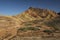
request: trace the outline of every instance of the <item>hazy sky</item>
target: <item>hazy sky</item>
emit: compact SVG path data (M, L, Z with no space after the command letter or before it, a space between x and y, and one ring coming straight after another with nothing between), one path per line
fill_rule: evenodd
M3 15L1 14L6 15L15 15L25 11L26 10L31 6L34 7L40 8L44 8L56 11L56 12L60 12L60 0L0 0L0 15Z

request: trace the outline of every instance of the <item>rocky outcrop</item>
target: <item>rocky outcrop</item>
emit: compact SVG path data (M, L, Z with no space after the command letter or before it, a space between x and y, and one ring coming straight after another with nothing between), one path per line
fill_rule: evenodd
M30 7L29 9L24 12L22 12L22 13L15 16L17 18L21 21L19 22L23 22L35 20L39 20L44 19L45 20L46 19L50 19L57 16L56 12L50 10L37 8Z

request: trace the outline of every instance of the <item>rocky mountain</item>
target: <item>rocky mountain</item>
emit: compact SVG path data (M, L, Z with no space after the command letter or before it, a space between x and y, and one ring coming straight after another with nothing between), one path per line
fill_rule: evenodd
M29 9L28 9L24 12L22 12L22 13L15 16L16 17L21 21L19 22L23 22L35 20L40 20L45 19L43 20L48 19L50 19L57 16L56 12L50 10L37 8L29 7Z
M22 13L15 16L12 16L15 18L19 20L19 25L20 23L21 27L34 27L41 26L42 30L47 29L51 29L52 28L53 30L53 27L48 27L46 24L46 22L50 21L57 18L55 17L58 17L58 14L54 11L45 9L37 8L29 7L26 11L22 12ZM49 23L48 22L48 24L49 24Z
M14 16L0 16L0 40L11 40L9 39L13 40L17 39L15 40L21 40L18 38L23 37L47 37L45 36L49 37L53 37L60 36L59 33L60 35L60 18L59 14L58 14L54 11L46 9L37 8L29 7L27 10L21 13ZM58 34L58 35L57 36L57 34ZM23 40L24 40L24 39L23 38Z

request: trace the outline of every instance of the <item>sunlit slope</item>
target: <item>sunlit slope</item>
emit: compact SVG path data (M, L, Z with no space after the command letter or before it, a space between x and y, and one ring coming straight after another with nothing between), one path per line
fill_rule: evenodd
M0 16L0 27L11 27L15 26L19 24L17 19L16 19L11 16Z
M56 12L50 10L44 9L34 8L30 7L30 8L26 10L26 11L21 13L21 14L16 15L15 18L17 18L21 21L19 22L23 22L35 20L40 20L44 19L45 20L53 18L57 16Z

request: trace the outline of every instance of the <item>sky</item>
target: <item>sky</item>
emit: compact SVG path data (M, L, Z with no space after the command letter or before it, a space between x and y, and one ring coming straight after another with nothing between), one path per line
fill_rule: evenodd
M53 10L57 12L60 12L60 0L0 0L0 15L15 15L23 12L29 8L29 7L33 7L40 8Z

